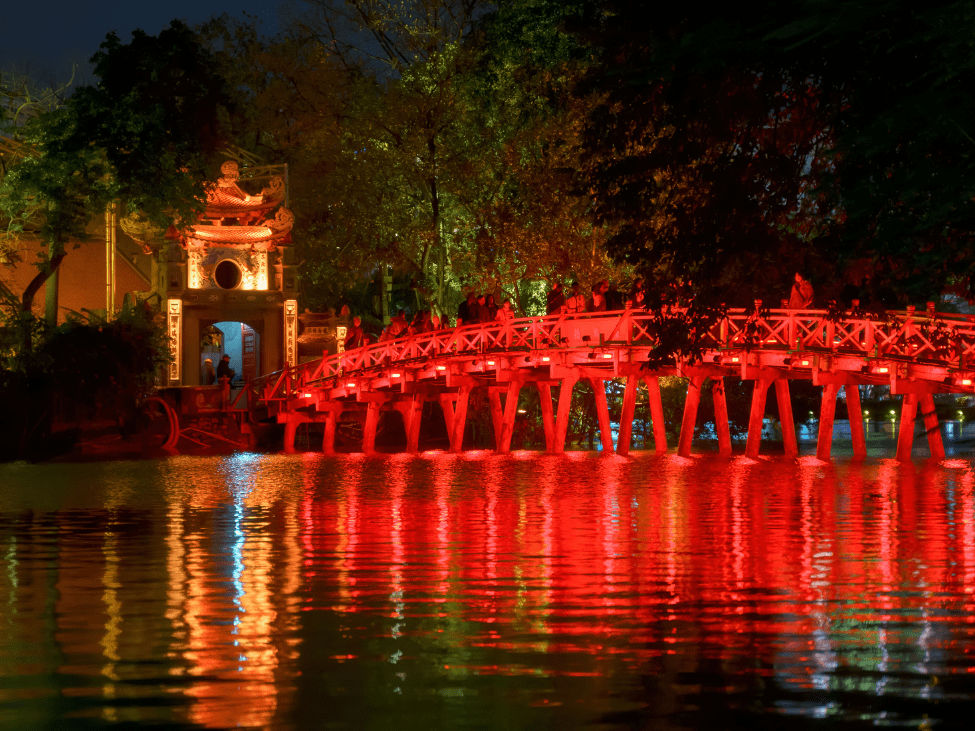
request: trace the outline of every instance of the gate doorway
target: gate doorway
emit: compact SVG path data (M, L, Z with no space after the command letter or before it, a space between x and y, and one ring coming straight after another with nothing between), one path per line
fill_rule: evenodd
M201 378L205 379L205 360L210 359L215 370L224 354L230 356L230 366L236 373L234 386L260 376L260 335L255 329L244 323L237 321L222 321L205 328L201 333L200 352L200 366Z

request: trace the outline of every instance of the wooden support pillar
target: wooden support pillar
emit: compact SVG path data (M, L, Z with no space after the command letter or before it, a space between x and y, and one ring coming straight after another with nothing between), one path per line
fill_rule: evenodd
M589 380L594 392L602 449L605 452L612 452L614 448L612 440L611 428L605 389L605 381L602 379L596 379L590 378Z
M723 456L731 456L732 450L729 423L723 377L712 379L712 397L714 405L716 431L719 447L719 454Z
M852 440L854 459L865 459L867 454L862 409L859 390L857 384L846 384L844 388L846 399Z
M322 445L322 452L326 454L330 454L334 453L334 446L336 429L339 412L336 410L330 410L326 413L324 425L325 426Z
M823 387L819 419L819 429L817 443L817 458L825 461L830 459L834 424L836 400L839 387L836 383L829 383Z
M565 444L567 436L569 414L570 410L572 395L572 391L578 379L576 376L567 376L562 379L560 387L554 439L551 452L560 453L565 452Z
M376 402L371 402L367 404L366 417L363 431L362 448L362 452L366 454L373 454L375 451L375 440L380 411L380 403Z
M521 387L521 383L513 381L508 385L504 407L501 434L498 443L498 453L508 453L510 450L510 446L513 434L514 423L517 413L519 396Z
M759 457L764 420L764 414L768 389L772 382L771 379L758 379L754 382L745 451L747 457L754 458Z
M418 445L424 400L424 396L415 393L412 398L405 403L403 413L407 440L406 449L407 453L414 454L419 451Z
M919 398L919 403L926 432L931 457L941 460L945 459L945 453L938 420L932 394L922 394Z
M539 392L541 410L545 439L546 452L552 452L555 435L555 429L551 390L551 386L547 383L536 382L536 386Z
M295 452L295 439L298 426L301 422L297 419L295 414L289 414L285 426L283 442L283 451L290 454Z
M620 421L620 428L616 450L617 454L626 456L629 452L631 445L633 421L636 397L640 379L639 376L631 375L626 378Z
M657 454L662 454L666 453L668 449L666 437L666 425L664 419L662 400L659 385L659 378L655 376L648 376L643 378L648 390L648 402L650 407L655 443L655 450Z
M490 410L492 419L493 431L495 439L496 450L501 452L501 440L503 425L503 414L499 390L495 388L488 388Z
M918 402L918 396L914 393L909 393L904 395L902 404L901 417L897 439L896 460L905 462L910 461L914 435L914 427Z
M466 426L466 418L471 386L466 386L459 390L458 397L454 407L452 435L450 441L450 452L461 452L463 448L463 443Z
M798 457L798 450L794 419L791 402L791 397L788 379L776 379L774 383L779 416L783 438L784 452L787 457Z
M448 437L452 445L452 438L454 426L454 394L442 393L438 397L438 401L441 407L444 418L446 430Z
M678 455L685 457L690 456L702 386L705 379L705 376L695 376L689 379L678 446ZM656 415L654 415L654 425L656 433Z

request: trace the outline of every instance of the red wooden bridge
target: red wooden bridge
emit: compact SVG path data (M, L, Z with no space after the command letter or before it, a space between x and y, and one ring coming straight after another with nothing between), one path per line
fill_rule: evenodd
M424 402L435 399L442 406L451 452L461 451L470 395L474 389L485 389L489 398L497 452L510 450L520 390L530 383L539 390L547 452L561 452L565 447L572 387L581 380L588 380L594 389L602 449L614 450L604 385L609 378L626 380L615 452L626 455L630 449L634 408L641 381L648 391L656 451L668 450L658 378L662 376L686 376L689 382L677 452L690 455L701 390L710 377L720 453L732 453L723 378L733 377L754 382L745 454L759 455L766 396L771 385L776 391L786 455L798 454L788 382L803 378L823 387L816 454L824 460L830 457L836 399L841 388L845 390L855 457L867 456L858 384L889 385L891 394L903 396L897 445L897 459L909 460L919 406L932 457L945 456L933 396L942 393L975 394L975 316L916 312L911 308L879 320L852 313L830 317L826 311L761 310L758 302L754 311L732 310L703 335L703 358L652 369L646 366L665 314L638 310L527 318L448 329L383 342L296 366L247 383L227 409L242 416L242 431L268 416L285 425L285 450L293 449L296 427L307 422L324 423L323 452L334 450L336 426L341 419L363 422L362 452L373 452L381 411L396 410L402 415L409 452L417 452Z

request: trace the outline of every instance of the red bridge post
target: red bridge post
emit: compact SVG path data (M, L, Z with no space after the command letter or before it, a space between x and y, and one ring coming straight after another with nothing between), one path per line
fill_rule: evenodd
M626 377L620 419L619 435L616 450L617 454L624 456L630 453L633 422L637 390L639 386L640 375L630 375Z
M922 412L922 416L928 441L929 449L931 457L941 460L945 459L945 453L935 406L933 400L933 396L929 393L925 393L920 396L919 402Z
M772 382L770 378L759 378L754 381L746 444L746 457L755 458L759 457L764 421L764 414L768 389Z
M896 460L901 461L910 461L914 436L914 427L918 401L917 393L908 393L903 396L900 424L897 437Z
M574 373L569 373L562 377L559 391L556 422L554 440L552 445L554 454L564 452L567 435L569 414L573 389L579 377Z
M859 388L856 384L847 383L844 387L846 399L855 459L865 459L867 454L862 411Z
M605 386L605 380L590 378L589 381L594 392L602 449L605 452L612 452L614 448L613 445Z
M648 390L648 400L651 411L652 425L655 443L655 450L657 454L665 454L668 450L662 401L659 384L659 376L646 376L643 378Z
M705 378L704 376L692 376L689 380L678 446L678 455L684 457L690 456L701 392ZM654 421L656 427L656 417Z
M779 378L774 381L780 423L782 430L784 452L787 457L798 457L798 449L795 431L795 426L792 408L789 382L787 378Z
M715 419L715 425L719 446L719 454L723 456L731 456L732 449L725 391L723 377L712 378L712 397L714 405Z
M555 439L555 429L551 388L550 383L536 382L536 386L539 392L541 410L545 440L545 447L547 452L554 452L553 446Z
M826 461L830 460L835 414L835 408L839 385L835 382L830 382L824 385L822 393L817 444L817 458Z

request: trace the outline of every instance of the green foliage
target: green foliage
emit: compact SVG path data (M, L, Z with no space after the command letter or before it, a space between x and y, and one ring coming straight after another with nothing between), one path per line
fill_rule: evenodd
M30 230L49 245L37 264L39 274L23 293L22 310L30 312L33 296L64 258L68 241L83 241L90 217L101 214L109 204L118 201L162 228L174 221L192 221L203 208L210 166L222 141L222 108L230 100L213 58L190 29L175 21L156 38L136 30L131 44L122 44L112 32L93 59L99 85L79 87L63 105L32 117L20 130L20 141L30 152L8 170L0 184L0 219L6 223L5 239L15 240Z
M594 189L599 219L620 224L608 245L611 254L640 266L654 280L692 282L699 296L721 301L776 300L786 292L788 277L797 270L811 271L835 298L847 269L855 264L913 301L931 299L949 283L975 272L975 171L971 154L975 138L975 98L972 94L975 59L970 40L975 23L975 4L967 0L926 4L870 1L843 10L821 2L755 2L746 14L731 4L700 13L691 7L599 0L593 3L601 21L578 36L589 42L599 61L588 71L588 88L607 94L589 119L586 174Z

